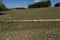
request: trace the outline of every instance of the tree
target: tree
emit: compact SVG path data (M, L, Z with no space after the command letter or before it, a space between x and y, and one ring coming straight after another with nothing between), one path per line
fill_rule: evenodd
M60 7L60 2L58 3L56 3L54 7Z
M2 0L0 0L0 11L4 11L8 9L6 7L2 2Z
M51 6L51 1L50 0L46 1L48 2L48 6Z

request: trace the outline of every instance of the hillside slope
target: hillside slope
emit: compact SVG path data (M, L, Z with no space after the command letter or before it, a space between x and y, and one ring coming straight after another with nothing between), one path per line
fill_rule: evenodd
M0 21L0 40L60 40L60 21L50 21L52 22L48 21L50 22L46 21L48 22L44 21L46 22L27 22L23 23L25 22L17 23L12 23L14 22L9 23L5 22L7 23L1 23ZM7 14L3 15L0 16L0 20L26 20L24 19L28 20L27 19L33 20L31 19L57 19L55 18L60 19L60 7L58 8L44 8L32 9L18 10L14 10L16 9L8 11Z
M8 14L2 15L1 14L0 19L12 19L10 20L15 19L21 20L28 19L57 19L55 18L59 19L60 17L60 7L55 8L51 7L53 8L43 8L31 9L18 10L13 9L15 10L11 10L6 13Z

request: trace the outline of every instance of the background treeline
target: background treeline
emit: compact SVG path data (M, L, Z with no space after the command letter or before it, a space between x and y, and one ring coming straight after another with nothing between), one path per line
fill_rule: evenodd
M50 7L51 5L51 1L49 0L47 1L38 2L28 5L28 8L39 8L46 7ZM4 11L9 10L11 9L8 9L3 3L1 4L0 5L0 11ZM60 2L59 2L55 4L54 7L60 7ZM20 8L18 7L14 9L25 9L27 8L21 7Z
M23 7L16 7L18 8L14 8L17 9L27 9Z
M51 2L50 1L47 1L43 2L37 2L33 4L28 5L28 8L38 8L47 7L51 6Z

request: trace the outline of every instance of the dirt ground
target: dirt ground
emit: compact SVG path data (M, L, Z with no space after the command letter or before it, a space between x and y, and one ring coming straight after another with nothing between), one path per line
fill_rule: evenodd
M26 30L14 31L0 31L0 40L60 40L60 28L49 28L51 29L44 28L40 28L38 29L34 29Z

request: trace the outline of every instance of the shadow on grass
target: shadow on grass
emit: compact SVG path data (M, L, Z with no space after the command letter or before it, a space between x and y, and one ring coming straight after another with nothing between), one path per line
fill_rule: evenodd
M4 15L8 13L5 12L0 12L0 15Z

